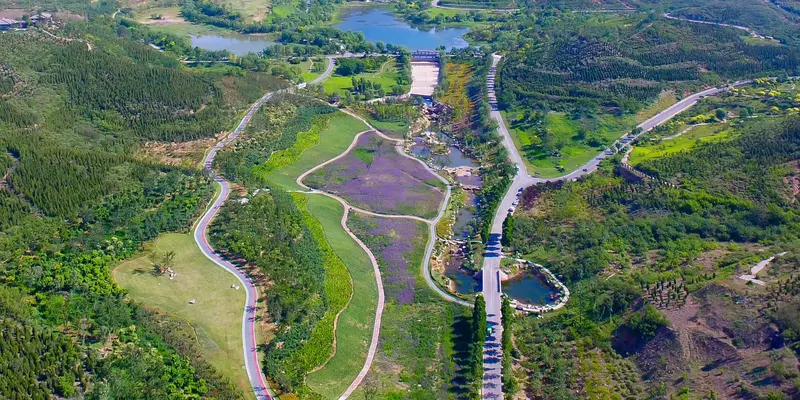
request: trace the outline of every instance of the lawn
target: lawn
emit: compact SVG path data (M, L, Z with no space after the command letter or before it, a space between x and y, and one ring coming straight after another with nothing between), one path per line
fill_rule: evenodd
M377 285L372 265L367 255L343 229L340 224L343 211L341 204L337 201L321 195L310 195L308 199L307 208L322 225L328 242L334 251L348 268L353 282L353 296L348 306L339 317L336 333L336 354L322 369L307 376L306 382L311 389L327 398L338 398L349 385L361 369L365 360L371 337L377 303Z
M343 113L339 113L328 121L328 125L320 134L319 141L312 147L305 149L294 162L269 172L266 178L270 183L288 190L301 190L302 188L296 184L296 179L305 172L325 161L333 158L344 152L348 147L357 133L367 130L367 126L360 121Z
M172 233L160 236L155 242L148 245L144 254L121 264L113 270L113 276L117 283L128 291L131 298L147 306L165 311L172 316L186 320L195 330L203 355L219 372L228 377L252 399L252 391L246 373L242 368L244 364L241 333L242 316L246 295L243 289L236 291L231 285L240 285L239 281L231 274L206 258L196 245L191 234ZM178 274L172 281L166 276L153 276L153 262L149 259L152 254L163 254L169 251L175 251L173 270ZM188 304L191 299L196 299L196 304Z
M391 93L392 87L396 85L396 81L398 74L396 68L396 61L392 59L381 66L380 70L370 73L370 72L353 75L357 78L364 78L369 81L379 83L386 93ZM324 89L326 93L337 93L343 96L352 86L352 80L353 76L342 76L335 73L324 82Z
M289 0L284 2L282 0L281 4L273 4L271 10L271 15L282 16L287 16L293 13L297 12L301 10L301 1L293 0ZM303 12L305 9L304 4L302 8Z
M730 135L729 124L709 124L711 125L689 126L679 130L690 129L686 132L681 134L680 136L668 139L663 139L659 142L650 143L635 146L630 156L629 161L630 165L635 165L645 161L651 160L693 148L697 144L727 139Z
M309 82L317 78L325 69L327 65L327 58L322 58L318 61L314 61L314 58L310 58L306 61L302 62L297 66L301 69L304 82ZM318 72L314 72L312 69L314 62L318 65Z
M246 21L262 21L270 9L270 0L215 0L214 2L225 6L229 9L240 13Z
M621 117L608 114L603 114L575 119L562 112L551 112L544 118L543 127L551 136L556 148L560 148L560 156L551 156L535 143L541 142L535 130L524 124L519 124L515 121L522 114L518 112L502 112L503 117L507 123L514 143L521 153L529 173L533 175L538 173L542 178L554 178L570 173L589 161L622 135L628 132L637 124L655 115L676 102L675 96L670 92L663 92L657 101L633 115L628 114ZM602 145L590 146L585 139L578 138L580 132L587 136L596 138Z

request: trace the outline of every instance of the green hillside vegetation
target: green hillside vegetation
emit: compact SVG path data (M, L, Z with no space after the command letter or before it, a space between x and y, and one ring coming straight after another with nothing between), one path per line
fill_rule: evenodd
M0 275L5 333L24 325L49 334L40 336L43 347L69 340L74 348L62 346L65 369L44 369L32 352L19 359L28 366L3 375L3 398L13 393L68 397L105 398L108 393L131 399L187 397L241 398L242 392L203 358L207 355L189 325L168 315L153 314L126 298L126 293L111 279L111 269L122 260L134 257L145 243L168 231L188 231L212 194L210 181L196 170L172 167L132 157L144 141L177 141L211 137L233 126L238 115L267 89L281 86L281 82L233 67L190 69L182 66L172 55L158 52L135 39L134 29L96 21L73 23L62 29L51 29L57 40L36 30L0 34L0 142L5 183L0 191ZM25 377L50 375L50 383L36 384ZM16 346L24 336L9 334L16 338L5 343ZM71 362L74 352L80 356L78 364Z
M744 299L774 313L791 303L799 291L783 288L785 280L792 281L794 256L776 262L779 266L763 278L771 283L764 289L755 289L734 278L768 256L781 251L797 252L800 218L796 193L790 184L798 175L795 163L800 153L800 119L794 116L743 122L737 129L738 134L725 140L698 143L685 151L641 162L637 167L675 186L620 177L613 163L580 181L530 188L522 198L522 211L515 216L512 247L527 257L547 265L567 282L572 295L566 310L541 320L525 319L515 323L515 341L524 359L517 359L524 372L517 375L525 390L540 393L546 398L569 398L574 391L587 392L587 398L610 398L615 393L622 398L646 398L660 394L696 393L703 395L713 392L721 398L743 392L765 397L770 391L788 396L796 390L781 374L779 366L768 367L764 375L779 377L764 384L744 372L769 359L782 360L768 340L759 339L773 319L740 302ZM693 320L735 343L725 346L685 322L693 303L703 304ZM678 334L718 347L685 353L687 344ZM787 346L797 349L796 336L787 330L782 334ZM632 313L640 299L650 306L640 313ZM734 387L720 383L739 377ZM711 376L722 376L721 381L709 380Z
M122 263L112 271L114 279L134 300L166 312L170 315L187 321L195 331L202 355L221 373L231 378L243 392L248 394L252 391L246 371L241 368L244 363L242 351L241 322L241 312L245 302L244 290L233 290L232 285L241 285L237 278L205 257L190 234L171 233L159 237L142 255ZM174 279L169 279L168 274L155 273L154 268L170 251L174 255L170 267L177 274ZM188 303L192 299L196 300L195 304Z
M333 75L323 83L325 93L339 96L349 102L356 100L368 100L385 96L405 94L409 91L411 82L410 69L410 56L405 53L396 59L385 56L372 57L363 59L339 59Z
M530 173L538 172L545 176L560 175L585 162L635 126L635 115L658 99L664 89L670 89L678 93L697 90L701 86L739 79L746 76L793 75L799 67L798 53L790 47L769 45L754 45L744 41L736 29L670 20L652 15L542 15L530 19L541 22L510 38L511 34L495 30L478 31L472 34L482 38L485 33L508 49L499 71L499 105L506 110L521 151L534 168ZM540 27L546 22L547 28Z
M340 225L343 209L339 202L322 195L308 196L308 209L323 227L326 238L334 252L346 266L352 280L353 294L344 310L340 315L337 323L335 355L320 369L308 375L306 382L311 389L326 398L336 398L344 392L363 366L370 342L377 304L377 285L372 265L367 255L345 231Z
M298 196L299 209L292 196L284 192L274 190L250 196L248 203L226 202L215 222L210 237L215 246L233 259L246 260L256 265L270 280L270 289L263 295L270 320L277 324L274 337L267 345L264 365L267 376L277 384L276 389L311 396L305 384L305 375L326 361L332 353L334 319L348 301L353 291L347 270L328 244L321 226L305 208L305 198Z

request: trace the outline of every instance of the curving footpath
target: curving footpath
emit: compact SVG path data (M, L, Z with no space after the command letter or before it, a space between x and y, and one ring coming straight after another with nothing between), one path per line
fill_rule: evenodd
M738 25L716 22L700 20L693 19L681 17L676 17L671 15L667 13L664 13L663 16L668 19L687 22L703 24L709 25L713 25L732 28L744 31L748 33L752 37L763 39L767 39L774 40L774 38L763 35L752 29L747 27Z
M489 240L486 246L482 271L482 291L486 301L487 321L488 325L494 327L493 333L488 336L484 348L484 373L482 395L484 399L503 399L501 366L502 350L501 346L502 328L501 317L502 295L500 272L502 224L516 199L517 193L525 188L539 183L572 180L591 173L598 169L601 161L630 146L633 140L642 134L666 122L681 112L691 107L706 96L712 96L738 86L747 84L752 81L738 81L728 86L708 89L691 95L679 101L661 112L638 125L638 133L627 133L619 138L617 150L608 150L600 154L570 173L560 177L547 179L530 176L524 162L512 139L498 107L495 90L495 81L497 66L502 56L493 53L492 65L487 80L488 96L491 108L491 116L498 124L498 132L504 146L508 151L510 160L516 165L517 171L507 192L500 203L494 217Z
M443 6L439 4L440 0L432 0L431 5L432 7L436 8L453 10L468 11L484 11L493 12L491 11L498 12L513 12L519 10L519 8L485 8L469 7L447 6Z
M423 272L429 285L446 300L469 306L470 304L443 291L431 280L429 270L429 261L436 239L435 225L443 216L446 209L450 194L450 185L446 180L437 174L426 164L402 151L402 140L389 137L378 130L362 117L343 108L341 111L363 122L369 129L356 134L348 147L340 154L313 167L296 178L297 185L305 189L305 193L323 195L338 201L343 207L344 211L340 224L346 233L366 252L372 264L378 286L378 302L372 336L365 363L360 372L339 399L343 400L348 398L361 383L368 373L374 360L379 341L382 316L385 305L385 296L382 283L382 277L377 260L372 251L346 226L350 211L383 218L398 218L411 219L426 223L430 228L429 233L430 237L423 265ZM352 206L344 199L336 195L309 187L303 181L307 176L324 167L346 156L357 144L360 137L367 133L374 133L386 140L396 142L395 150L400 154L423 164L428 171L447 184L447 189L439 213L435 219L429 220L417 216L409 215L380 214Z
M423 263L423 274L429 287L447 301L470 307L474 305L456 297L440 288L432 279L430 271L430 259L435 246L437 236L435 227L445 214L451 193L451 185L448 181L433 170L430 166L418 159L406 153L402 149L403 140L389 137L378 130L362 117L348 110L344 109L342 111L351 116L361 121L384 139L396 142L396 150L403 156L411 159L422 164L426 170L430 172L446 185L445 195L438 214L433 220L421 220L429 224L429 239ZM355 139L350 148L355 146L356 142ZM344 154L339 156L341 158Z
M228 199L230 192L230 183L223 178L215 174L212 169L214 157L222 148L236 139L243 131L259 108L276 94L290 92L295 89L291 87L271 92L266 94L252 105L246 114L232 133L213 147L206 156L203 163L204 170L211 175L220 188L220 193L197 224L194 233L194 239L200 249L208 259L237 277L246 293L246 299L242 322L243 351L246 371L257 400L272 400L274 395L267 384L259 364L257 342L255 333L258 292L250 277L215 252L208 242L208 226L219 211L220 206ZM310 83L318 83L330 76L334 66L333 57L329 56L327 70ZM302 83L296 87L305 87Z

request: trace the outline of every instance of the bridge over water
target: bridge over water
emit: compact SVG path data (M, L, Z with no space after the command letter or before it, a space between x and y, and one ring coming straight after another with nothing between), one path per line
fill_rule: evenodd
M431 50L417 50L412 53L412 61L429 61L438 62L440 55L439 51Z

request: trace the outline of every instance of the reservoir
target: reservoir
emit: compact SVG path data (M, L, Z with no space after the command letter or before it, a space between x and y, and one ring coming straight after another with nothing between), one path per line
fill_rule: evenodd
M265 48L276 44L277 43L261 37L252 36L240 34L234 34L222 36L220 35L196 35L192 34L190 37L193 46L212 51L226 50L233 54L241 56L251 52L256 53L262 52Z
M379 41L396 45L403 46L412 51L419 50L434 50L439 46L443 46L448 50L453 47L460 48L467 47L468 43L462 36L468 32L468 28L435 28L427 30L412 27L384 8L370 7L362 7L353 10L344 15L341 22L336 27L345 31L362 32L367 40L374 43Z

